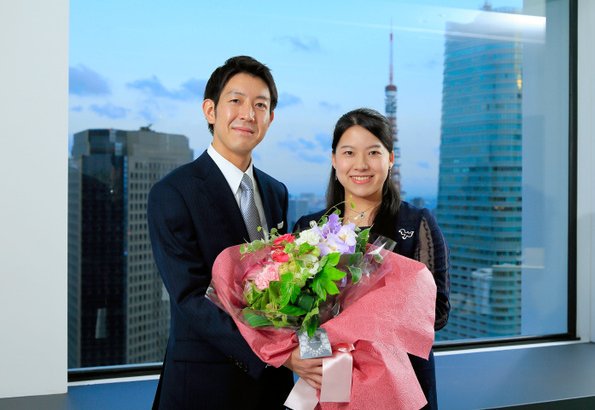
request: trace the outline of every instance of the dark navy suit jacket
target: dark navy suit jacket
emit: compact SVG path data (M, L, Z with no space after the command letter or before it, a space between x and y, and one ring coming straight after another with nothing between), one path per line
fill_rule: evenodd
M449 254L447 245L435 219L427 209L417 208L402 200L397 217L390 228L382 230L390 233L389 237L397 242L394 252L410 258L423 262L433 274L437 287L435 329L439 330L446 325L450 311L449 294L450 283L449 278ZM428 361L411 355L409 356L421 387L428 401L427 409L437 409L435 369L433 353L431 353ZM311 220L318 221L328 211L324 210L313 214L304 216L298 220L293 230L300 230L307 229ZM373 226L370 234L374 234L378 227Z
M176 169L154 185L149 195L148 208L148 220L154 258L170 297L171 318L169 341L154 405L158 409L280 409L293 384L292 372L285 368L268 367L255 354L242 337L230 316L204 297L211 280L211 270L215 259L221 251L230 246L248 241L248 234L235 197L222 173L205 151L198 159ZM254 167L254 175L257 182L269 228L277 227L280 222L286 226L288 194L284 185Z

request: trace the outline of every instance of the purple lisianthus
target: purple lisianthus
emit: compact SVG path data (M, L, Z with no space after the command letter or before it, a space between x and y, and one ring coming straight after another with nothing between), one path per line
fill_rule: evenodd
M355 224L351 223L344 225L340 223L339 215L335 214L331 214L328 219L327 223L321 227L321 235L323 239L318 245L322 256L336 252L343 254L348 253L352 253L355 251L356 241Z
M342 226L338 215L333 213L328 217L328 221L321 228L322 232L322 236L326 238L329 234L334 234L338 233Z

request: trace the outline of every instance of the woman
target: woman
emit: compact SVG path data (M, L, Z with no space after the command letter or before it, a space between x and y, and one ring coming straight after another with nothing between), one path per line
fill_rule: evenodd
M419 209L400 199L400 196L391 179L391 170L394 160L392 135L389 122L384 116L372 109L360 108L347 113L340 118L335 127L332 144L332 166L327 193L327 209L314 214L303 216L296 224L294 230L308 229L310 220L317 221L333 207L340 209L345 222L352 222L361 227L371 227L371 234L377 234L393 239L397 244L394 251L404 256L423 262L433 274L437 287L435 331L443 328L446 324L450 308L449 297L448 250L444 239L435 219L427 209ZM414 356L409 356L418 379L428 402L427 409L437 409L435 370L433 354L431 353L428 361Z

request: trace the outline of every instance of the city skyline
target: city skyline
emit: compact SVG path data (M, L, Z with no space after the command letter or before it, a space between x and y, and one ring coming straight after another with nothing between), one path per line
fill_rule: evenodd
M203 88L210 72L232 55L250 54L271 67L281 93L275 119L266 138L255 151L255 164L287 184L291 194L308 193L323 194L330 167L330 138L335 121L346 111L361 106L368 106L384 113L384 89L389 79L389 32L394 30L394 82L399 89L398 102L399 141L401 150L403 188L410 196L435 197L437 190L444 29L445 21L469 22L480 12L481 1L441 2L439 8L428 2L376 2L364 8L338 6L335 2L294 6L263 2L261 10L248 9L241 5L209 4L209 15L204 15L204 5L181 1L174 8L158 3L143 5L141 10L131 3L103 2L99 4L77 1L71 6L70 77L70 135L88 128L109 128L135 130L150 124L155 131L187 135L196 156L203 151L211 140L200 107ZM491 1L492 6L520 7L521 1ZM253 27L254 35L244 34Z
M437 336L437 341L530 334L543 326L533 319L541 314L533 299L520 296L541 287L543 278L564 270L555 265L542 262L545 246L539 234L543 224L534 217L545 208L539 172L543 163L552 163L540 155L542 134L540 120L527 115L544 103L537 92L544 59L553 50L546 48L546 33L556 33L563 29L553 23L546 26L545 10L533 3L536 15L523 15L521 10L510 7L501 10L486 2L472 20L457 18L446 22L442 37L439 101L439 110L418 114L439 115L435 159L426 155L433 138L422 144L417 140L416 152L428 161L437 161L436 177L441 182L434 192L413 184L410 156L403 155L403 190L409 203L434 210L450 249L452 314L449 325ZM288 184L291 196L288 213L289 227L299 216L324 208L323 192L328 178L330 133L283 139L273 132L255 152L256 165ZM192 136L184 131L162 130L168 121L117 127L115 123L132 124L135 114L132 109L113 110L102 127L89 124L75 135L72 157L82 159L87 148L83 136L108 135L117 162L123 145L117 143L117 136L143 134L141 144L150 143L149 134L174 135L188 139L190 154L188 160L201 154L211 137L199 112L200 80L192 78L176 89L168 88L155 76L152 80L125 83L128 94L144 94L142 105L154 100L153 112L146 113L149 121L168 100L174 113L193 106L196 127L203 127L207 136L203 146L192 145ZM380 88L368 90L367 96L381 101L376 109L389 117L396 112L399 149L412 144L411 135L403 131L403 122L411 124L410 108L403 108L402 89L417 85L399 81L398 57L392 58L391 25L383 38L386 60L378 77L362 77L362 82L380 82ZM85 78L76 78L84 69L74 70L71 84L71 101L86 102L87 106L71 104L72 113L82 115L72 119L71 126L90 112L101 113L101 107L90 102L93 98L119 98L106 79L88 71ZM161 174L148 181L120 181L135 202L134 220L142 222L126 230L129 238L144 238L138 256L124 253L133 260L149 261L145 219L146 192ZM282 93L276 114L291 122L303 120L297 112L306 105L302 95ZM107 311L92 308L95 319L87 324L99 341L107 338ZM324 115L301 121L300 126L314 130L318 123L331 120L331 114L343 106L338 105L331 109L332 101L328 100L329 108ZM103 176L110 175L108 162L100 155L85 161L103 161ZM150 261L134 274L157 274ZM338 81L325 87L342 86L340 67L327 65L328 69L337 70ZM547 329L556 329L565 318L558 315ZM77 196L74 183L70 188L71 198ZM144 157L138 165L146 166L149 159ZM420 85L418 99L426 98ZM79 185L90 176L84 173ZM145 354L141 348L136 348L136 354ZM159 291L151 295L161 300ZM124 159L124 165L137 158ZM102 142L97 153L106 148ZM391 61L395 67L394 79ZM532 262L526 265L528 255Z

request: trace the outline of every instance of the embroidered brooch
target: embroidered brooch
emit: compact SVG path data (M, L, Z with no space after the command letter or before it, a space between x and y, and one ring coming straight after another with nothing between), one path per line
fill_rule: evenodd
M408 231L402 228L400 230L399 228L399 233L400 233L403 240L413 237L414 231Z

